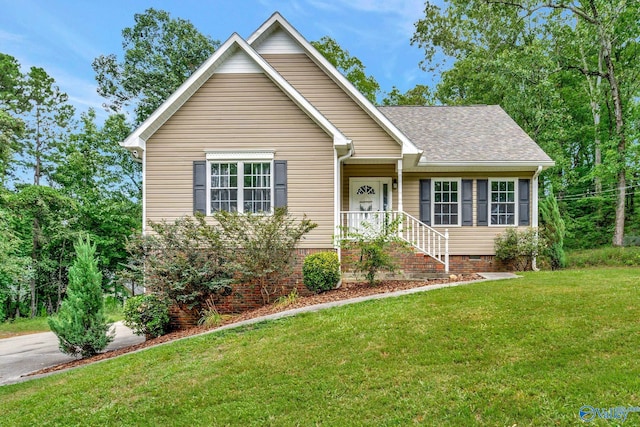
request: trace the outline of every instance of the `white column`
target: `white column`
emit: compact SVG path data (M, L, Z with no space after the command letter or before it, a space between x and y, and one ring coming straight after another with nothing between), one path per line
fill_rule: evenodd
M399 159L397 162L397 175L398 189L397 194L398 200L397 204L399 212L403 212L403 160Z

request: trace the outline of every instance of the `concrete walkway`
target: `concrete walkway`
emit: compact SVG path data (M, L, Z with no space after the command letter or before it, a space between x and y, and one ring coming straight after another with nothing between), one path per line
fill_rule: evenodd
M74 359L61 353L58 348L57 339L53 333L42 333L0 340L0 385L9 384L49 375L45 374L37 376L27 377L21 376L40 369L69 361ZM330 302L288 310L227 325L198 334L159 344L164 345L181 340L261 322L294 316L300 313L321 311L330 308L353 304L365 301L396 297L445 288L454 287L489 281L511 279L521 277L510 273L480 273L479 275L486 278L480 280L439 284L420 287ZM114 349L136 344L144 341L144 337L136 336L120 322L116 322L116 338L107 349ZM148 347L136 351L145 351Z
M58 339L53 332L47 332L0 339L0 386L24 381L32 378L23 376L38 370L75 360L73 357L63 354L58 348ZM113 342L106 349L112 350L137 344L144 341L144 337L134 335L132 331L120 322L114 323L116 335Z

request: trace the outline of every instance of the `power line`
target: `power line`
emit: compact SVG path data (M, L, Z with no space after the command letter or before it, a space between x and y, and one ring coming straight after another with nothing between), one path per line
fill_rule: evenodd
M615 188L608 190L602 190L599 194L595 194L595 192L591 191L579 194L574 194L563 197L556 197L556 201L571 201L580 200L585 198L604 197L614 196L617 194L608 194L610 193L617 192L624 188L624 189L628 189L640 187L640 183L628 186Z

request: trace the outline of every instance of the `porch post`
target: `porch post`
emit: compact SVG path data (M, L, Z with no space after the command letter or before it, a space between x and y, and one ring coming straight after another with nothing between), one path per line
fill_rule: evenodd
M397 194L398 200L397 204L399 212L403 212L403 161L404 160L400 159L397 162L397 173L398 177L397 179L398 185L398 189Z

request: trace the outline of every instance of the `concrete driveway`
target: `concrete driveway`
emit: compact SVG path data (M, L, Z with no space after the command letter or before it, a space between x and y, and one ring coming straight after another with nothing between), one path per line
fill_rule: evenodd
M54 333L46 332L9 338L0 339L0 386L25 381L32 378L23 376L29 373L48 367L74 360L74 358L64 354L58 349L58 340ZM114 341L108 346L106 350L112 350L144 342L144 337L134 335L132 331L120 322L114 323L116 333Z

